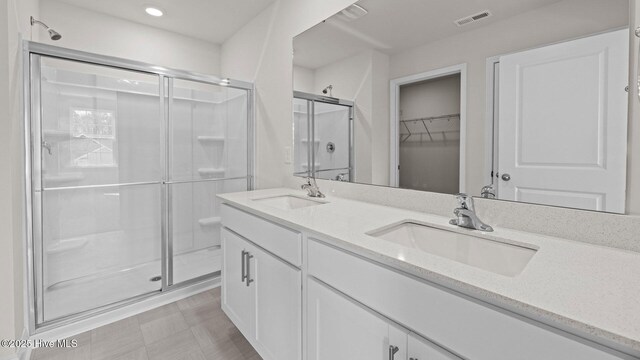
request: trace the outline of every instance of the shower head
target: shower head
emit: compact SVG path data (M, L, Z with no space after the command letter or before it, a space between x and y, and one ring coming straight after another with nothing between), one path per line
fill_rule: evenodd
M61 34L54 30L44 23L38 20L36 20L32 15L30 18L30 22L32 26L36 24L43 26L48 32L51 39L52 40L56 41L61 39L62 38Z
M332 96L332 94L331 94L333 86L331 85L328 86L322 90L322 93L325 94L329 93L330 95L328 96Z
M48 29L48 33L49 33L51 39L55 41L60 40L62 37L59 33L52 29Z

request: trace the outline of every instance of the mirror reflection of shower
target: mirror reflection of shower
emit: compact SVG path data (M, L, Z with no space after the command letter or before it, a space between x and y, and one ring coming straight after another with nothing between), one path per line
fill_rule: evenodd
M354 102L348 100L295 91L294 96L294 172L296 176L313 177L321 179L344 181L353 181L354 175L352 171L356 154L353 153L353 132ZM324 90L330 93L331 85Z
M333 97L332 93L333 85L330 85L326 87L322 90L322 93L326 95L328 93L330 97Z
M61 39L62 35L44 23L36 19L32 16L30 18L30 22L31 26L38 24L39 25L43 26L48 32L51 39L51 40L56 41Z

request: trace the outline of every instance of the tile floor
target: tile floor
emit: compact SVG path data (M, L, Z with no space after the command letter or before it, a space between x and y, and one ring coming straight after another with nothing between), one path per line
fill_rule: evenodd
M220 287L193 296L105 326L71 337L77 339L79 345L75 348L66 348L37 349L32 353L31 360L207 360L261 360L261 358L222 311L220 305Z

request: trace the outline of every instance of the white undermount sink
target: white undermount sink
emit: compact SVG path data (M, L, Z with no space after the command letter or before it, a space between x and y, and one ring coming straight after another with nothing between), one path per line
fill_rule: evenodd
M533 246L510 244L437 228L413 222L409 221L396 225L372 231L368 235L399 244L413 249L449 259L499 274L512 277L522 272L538 249Z
M292 195L283 195L281 196L276 196L263 198L253 199L252 200L266 205L284 210L290 210L307 207L321 205L327 202L318 201Z

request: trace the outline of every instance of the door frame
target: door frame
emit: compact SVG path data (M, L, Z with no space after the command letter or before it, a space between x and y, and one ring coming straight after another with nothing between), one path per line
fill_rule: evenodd
M495 68L500 65L500 58L505 55L499 55L486 58L486 88L485 92L486 96L485 130L484 139L484 144L492 144L484 147L484 165L483 182L487 185L495 184L495 179L499 174L497 173L498 165L498 152L499 148L498 137L499 126L498 128L499 90L499 68ZM496 195L498 199L497 187L495 187Z
M393 187L399 187L399 131L400 109L399 105L400 97L400 87L406 85L456 74L460 74L460 155L459 178L459 192L465 192L466 188L466 130L467 116L466 112L467 106L467 63L462 63L456 65L394 79L390 80L390 150L389 185Z

